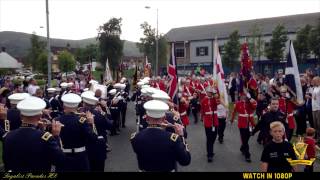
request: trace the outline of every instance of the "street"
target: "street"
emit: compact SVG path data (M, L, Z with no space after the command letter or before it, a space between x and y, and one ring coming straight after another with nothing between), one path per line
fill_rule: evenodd
M214 148L215 155L212 163L207 163L206 150L206 143L204 127L201 123L194 124L192 118L190 118L190 125L187 127L188 135L187 141L191 152L191 162L189 166L179 166L178 171L183 172L231 172L254 171L259 171L260 159L263 148L264 147L256 142L258 132L253 138L252 136L249 142L252 162L250 163L245 162L244 158L240 151L240 138L239 131L235 123L232 125L228 123L225 132L224 143L220 144L217 139ZM112 136L108 139L112 147L112 151L107 156L105 171L108 172L138 172L138 166L136 156L132 149L129 138L132 132L134 132L136 127L135 122L135 112L133 102L128 103L126 128L121 128L121 134L117 136ZM319 171L319 164L315 164L315 171Z

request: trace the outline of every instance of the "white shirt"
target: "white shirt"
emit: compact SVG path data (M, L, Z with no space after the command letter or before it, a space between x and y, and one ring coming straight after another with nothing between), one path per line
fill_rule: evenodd
M222 104L218 104L217 107L217 114L218 118L226 118L227 114L227 110Z
M312 94L312 111L319 111L320 109L320 86L316 87L314 87Z
M39 86L35 86L31 84L30 84L27 89L27 91L30 95L34 95L36 91L36 90L40 88Z

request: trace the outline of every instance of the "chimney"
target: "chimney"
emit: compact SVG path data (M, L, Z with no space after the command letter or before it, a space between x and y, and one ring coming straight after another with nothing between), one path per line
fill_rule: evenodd
M1 47L1 52L6 52L6 48L5 47Z

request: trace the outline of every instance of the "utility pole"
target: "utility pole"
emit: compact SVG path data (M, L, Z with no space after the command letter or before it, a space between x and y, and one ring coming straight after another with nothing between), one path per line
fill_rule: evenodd
M46 0L46 16L47 32L47 44L48 58L47 63L48 61L48 87L51 87L51 56L50 43L49 28L49 13L48 0Z

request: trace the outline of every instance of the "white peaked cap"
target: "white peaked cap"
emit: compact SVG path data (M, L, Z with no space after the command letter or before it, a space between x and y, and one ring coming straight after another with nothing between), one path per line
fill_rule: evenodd
M73 93L70 93L63 95L61 99L63 101L63 105L67 107L74 108L78 106L81 101L81 97L78 95Z
M142 90L141 88L141 93L142 95L147 96L148 94L147 90L145 89L147 88L143 88Z
M138 87L140 87L145 84L143 83L145 82L141 82L141 81L137 83Z
M54 93L56 90L56 88L47 88L48 93Z
M68 85L68 83L64 82L59 85L63 88L66 88Z
M84 91L81 95L81 97L85 96L90 95L94 96L96 94L94 92L87 90L88 91Z
M120 89L122 85L119 83L117 83L113 85L114 88L119 89Z
M26 93L14 93L16 94L12 94L7 98L9 99L11 104L17 104L21 101L28 97L30 97L30 94Z
M151 87L147 88L146 89L148 94L151 98L152 94L156 93L155 92L155 88Z
M17 107L20 111L22 115L27 116L33 116L42 114L42 110L46 107L46 105L45 101L37 97L31 96L30 96L21 101L17 104Z
M93 80L93 79L88 82L91 84L99 84L99 82L95 80Z
M110 95L115 95L117 91L115 90L117 89L111 89L109 92Z
M165 116L165 111L166 113L169 109L169 106L165 103L161 101L157 100L150 100L145 103L143 107L145 108L146 112L147 115L154 118L160 118Z
M150 85L147 85L145 84L140 87L143 89L150 88Z
M145 84L149 84L149 80L145 79L141 80L141 82L143 82Z
M72 87L74 83L73 82L69 82L68 84L67 82L67 87Z
M87 92L83 92L81 95L81 96L83 100L83 102L84 102L91 105L96 105L99 100L97 100L99 99L95 97L93 92L89 91L85 91Z
M152 98L155 100L159 100L164 102L167 103L170 98L168 94L164 92L158 91L156 91L153 95L152 93Z
M146 77L142 80L150 81L150 77Z
M120 84L119 86L121 90L124 90L126 86L125 84Z

